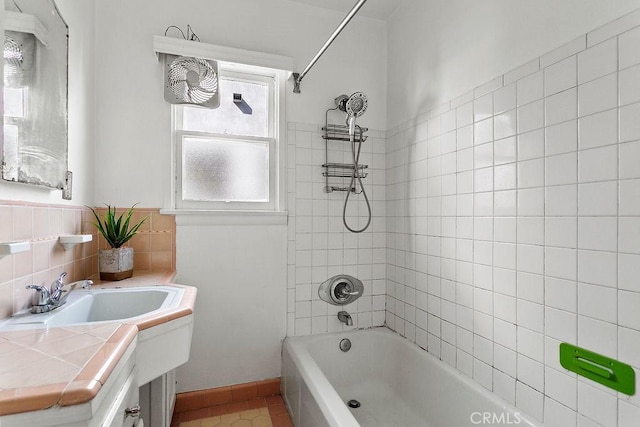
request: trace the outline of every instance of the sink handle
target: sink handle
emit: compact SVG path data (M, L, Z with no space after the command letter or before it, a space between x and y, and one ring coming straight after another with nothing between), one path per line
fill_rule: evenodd
M43 285L39 285L34 284L30 285L26 285L26 289L33 289L36 291L32 299L32 305L41 306L46 305L51 303L50 296L50 291Z

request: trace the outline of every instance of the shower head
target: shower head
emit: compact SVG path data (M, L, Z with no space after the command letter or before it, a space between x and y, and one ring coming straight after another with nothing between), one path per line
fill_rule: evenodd
M346 107L346 113L351 117L356 118L361 116L366 110L368 105L368 101L366 95L361 92L356 92L350 96L346 102L345 109Z
M368 101L366 95L361 92L356 92L349 96L345 95L341 95L334 100L337 107L340 110L347 113L350 118L356 118L362 115L366 110L368 105Z

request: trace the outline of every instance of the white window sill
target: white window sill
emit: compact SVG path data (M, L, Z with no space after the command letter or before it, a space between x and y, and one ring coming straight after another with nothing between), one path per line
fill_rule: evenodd
M207 210L180 209L161 209L159 214L170 215L175 215L177 225L287 225L288 211L233 211Z

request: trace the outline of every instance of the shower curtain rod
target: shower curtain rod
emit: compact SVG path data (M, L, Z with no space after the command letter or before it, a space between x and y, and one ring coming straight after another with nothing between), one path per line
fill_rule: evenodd
M300 93L300 84L302 80L309 71L329 47L336 38L364 4L368 0L358 0L358 1L325 43L303 71L302 73L293 73L294 83L293 93Z

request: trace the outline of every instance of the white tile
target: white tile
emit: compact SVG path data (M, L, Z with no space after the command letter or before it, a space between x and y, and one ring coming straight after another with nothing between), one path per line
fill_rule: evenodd
M601 286L579 283L578 288L578 314L590 317L612 323L615 323L617 319L617 291L612 288Z
M577 254L575 249L549 247L545 247L545 256L544 273L548 276L570 280L575 280L576 278Z
M620 327L618 330L618 359L634 366L635 367L640 367L640 332L636 330Z
M577 248L577 218L573 217L545 217L545 245L550 246L569 248Z
M572 56L548 67L544 71L544 81L545 85L544 90L546 96L552 95L570 88L577 85L577 65L576 56Z
M545 188L545 196L546 200L545 211L548 216L568 216L577 215L578 211L578 185L563 185L556 187L549 187Z
M557 340L548 336L545 336L545 365L546 367L554 369L558 371L565 372L565 369L561 366L558 355L559 349L561 342L560 340Z
M640 43L640 27L636 28L624 33L619 36L619 66L621 70L630 66L640 63L640 53L637 48Z
M493 191L493 168L485 168L485 169L474 170L474 191L478 192L489 191Z
M511 84L524 77L530 74L532 74L540 70L540 62L539 58L537 58L520 66L515 69L505 73L503 77L505 86Z
M482 121L476 122L474 125L474 145L479 145L493 140L493 118L489 118Z
M506 295L515 296L516 294L516 272L513 270L508 270L500 268L493 268L493 291L501 293Z
M576 88L572 88L546 98L545 107L545 122L547 126L549 126L577 118L577 92Z
M575 343L577 340L577 315L573 313L549 307L545 308L545 332L546 336L565 342Z
M493 143L485 143L485 144L474 146L474 168L478 169L494 165L493 164Z
M620 194L620 198L619 215L640 215L640 180L636 179L634 180L623 180L619 182Z
M511 163L516 161L516 136L507 138L494 141L494 164L498 165L507 163Z
M584 83L617 71L617 39L613 38L589 48L581 52L577 55L578 59L578 80L579 84Z
M588 417L604 426L615 426L617 422L617 401L616 397L600 390L586 383L578 382L578 411Z
M544 216L544 188L532 188L530 189L519 189L517 195L518 199L517 206L517 211L520 216Z
M473 379L488 390L492 392L493 386L493 369L491 365L484 363L477 359L474 359L474 364Z
M640 312L637 307L640 307L640 293L624 291L618 291L619 324L622 326L637 330L640 330Z
M484 120L492 116L493 114L493 94L489 93L473 101L474 121L476 122Z
M616 109L612 109L604 112L582 117L579 121L579 145L580 149L585 149L603 146L617 143L618 135L618 113Z
M517 323L518 327L524 327L536 332L542 333L544 328L544 316L543 305L520 299L517 299Z
M517 354L514 350L504 347L500 345L494 345L494 367L502 372L514 378L516 377L517 361Z
M518 133L524 133L544 127L544 114L543 101L539 100L522 106L517 109L518 121Z
M491 315L493 314L493 307L492 292L478 288L474 288L474 309L483 313Z
M565 311L575 313L577 309L577 285L575 281L547 277L545 280L545 291L544 295L545 301L545 305Z
M518 135L518 160L521 161L543 157L544 155L544 129L539 129L537 130Z
M516 406L524 412L537 420L542 421L543 417L544 395L537 391L518 381L516 384Z
M587 36L588 46L592 46L617 35L623 32L640 25L640 11L635 10L622 16L588 33Z
M494 117L494 139L500 139L512 136L516 134L517 129L516 114L516 110L515 109L502 113Z
M516 163L506 164L507 165L496 166L494 169L494 191L504 190L515 189L517 182Z
M617 256L615 252L589 251L580 250L578 253L578 280L582 282L615 288L617 280Z
M619 101L620 105L625 105L640 101L640 65L636 65L636 66L623 70L619 73Z
M541 362L543 361L543 335L522 327L517 327L517 347L518 353L522 354L535 360Z
M516 247L514 244L504 243L494 243L494 266L499 268L516 269Z
M473 169L473 164L474 156L473 158L474 148L468 148L457 152L457 171L460 172L469 170Z
M578 315L578 338L577 345L594 352L616 358L617 354L617 336L616 332L618 328L615 324L601 321L596 319Z
M523 299L541 304L544 302L544 279L542 275L538 274L533 274L522 271L517 271L517 297ZM527 254L523 252L523 256Z
M581 184L578 185L578 214L582 216L593 216L606 215L613 216L618 214L618 185L616 181L608 181L606 182L597 182Z
M619 406L618 411L618 427L632 427L637 423L640 418L640 407L628 403L623 400L619 399L618 402Z
M516 108L516 83L511 83L497 90L493 94L493 114L499 114Z
M543 73L540 71L522 78L517 81L517 104L519 107L540 99L543 97Z
M640 254L640 217L620 217L619 220L620 233L619 242L619 251L629 253Z
M519 217L517 220L517 242L520 243L536 245L544 245L544 219L541 217Z
M525 188L540 187L544 185L544 159L535 159L518 163L518 188Z
M640 103L628 105L620 108L620 142L625 142L640 139L640 120L636 119L640 116Z
M640 255L628 254L621 254L618 255L618 288L620 289L632 291L636 292L640 292L640 268Z
M544 55L540 59L540 64L541 68L545 68L549 66L570 56L574 55L583 50L586 49L586 35L583 35L563 45Z
M515 324L516 320L516 299L511 296L505 295L496 292L494 295L494 316L498 319ZM513 337L515 343L515 328ZM505 330L504 325L500 329ZM504 342L500 344L505 345Z
M617 74L614 73L578 86L578 111L580 117L599 112L611 109L616 107L618 103L617 78Z
M503 86L503 80L502 76L499 76L479 86L474 89L474 98L478 98L488 93L496 90Z
M473 102L468 102L456 108L456 118L457 126L460 128L473 123Z
M485 192L483 193L477 193L470 195L472 198L471 204L472 203L471 209L472 215L479 216L493 216L493 192Z
M544 251L542 246L538 246L519 244L517 246L517 269L522 272L538 274L543 274L544 268Z
M516 218L510 217L503 218L494 218L494 240L498 242L515 243L516 241Z
M544 392L544 364L524 356L518 354L517 363L517 380L541 392Z
M575 427L577 422L577 416L576 411L561 404L550 398L546 397L544 405L544 421L545 427Z
M545 149L545 154L548 156L576 151L578 138L577 124L577 120L573 120L551 126L546 128Z
M567 407L575 410L577 407L577 380L574 375L568 374L564 372L560 372L554 369L547 367L545 370L545 394L566 406Z
M489 340L482 337L474 333L474 357L485 363L492 364L493 362L493 343Z
M515 404L515 396L516 380L512 377L494 368L493 373L493 389L494 393L509 403L513 405Z
M546 158L546 186L570 184L577 182L578 156L574 151L569 153L552 156Z
M494 193L494 216L511 216L516 214L516 208L517 204L516 201L517 195L516 191L499 191Z
M618 154L617 145L603 147L580 151L578 157L579 168L578 173L579 182L588 182L610 180L615 180L618 176Z
M617 219L614 217L578 217L578 248L585 249L609 251L615 251L617 247ZM621 231L621 247L622 245L622 229Z

